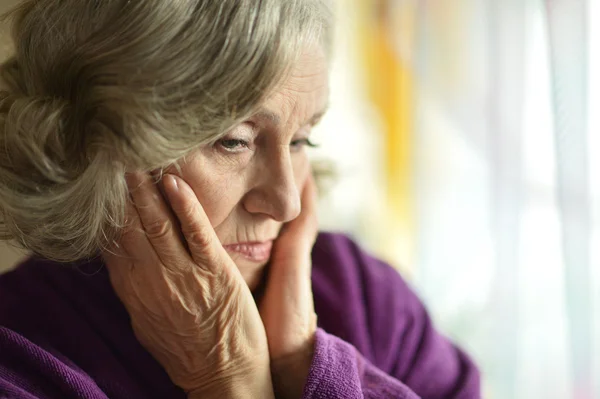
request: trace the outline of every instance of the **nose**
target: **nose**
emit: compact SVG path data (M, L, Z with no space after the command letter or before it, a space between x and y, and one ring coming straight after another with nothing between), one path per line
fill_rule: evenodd
M279 222L285 223L295 219L300 214L301 208L300 194L297 187L295 180L293 167L289 153L272 158L261 167L257 173L256 179L256 183L253 187L246 195L244 199L244 207L248 212L256 214L264 214Z

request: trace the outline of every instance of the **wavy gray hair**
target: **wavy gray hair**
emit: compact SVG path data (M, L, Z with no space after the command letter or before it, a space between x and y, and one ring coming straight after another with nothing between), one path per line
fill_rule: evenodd
M0 239L13 239L22 246L45 258L66 262L94 256L117 237L123 227L128 193L124 175L129 169L155 170L174 164L199 146L215 140L253 112L283 78L306 45L321 44L329 51L332 25L330 7L326 0L27 0L6 16L12 20L15 52L0 68Z

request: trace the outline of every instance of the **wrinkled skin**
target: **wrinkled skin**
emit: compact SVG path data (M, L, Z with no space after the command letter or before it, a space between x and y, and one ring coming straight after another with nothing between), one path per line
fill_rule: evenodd
M311 49L306 51L291 75L266 101L260 113L231 131L221 140L198 151L182 165L181 173L169 169L160 186L148 175L138 172L127 175L133 202L128 205L127 214L133 225L125 231L117 246L103 254L114 288L129 312L136 337L166 370L173 382L194 397L300 397L310 367L316 324L310 278L311 265L310 252L317 235L316 190L304 147L312 126L324 111L328 95L326 62L321 50ZM258 262L224 248L230 244L274 240L270 259ZM251 293L262 278L267 261L270 269L265 291L257 306Z

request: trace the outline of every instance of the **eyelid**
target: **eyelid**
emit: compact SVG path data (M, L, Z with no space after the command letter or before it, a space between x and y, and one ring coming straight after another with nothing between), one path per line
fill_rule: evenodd
M248 150L252 150L252 147L255 140L255 129L251 128L248 123L242 123L233 128L214 142L214 146L219 148L219 150L230 154L236 154L244 152ZM228 147L224 145L224 142L238 142L232 147Z
M318 147L318 144L314 143L309 137L302 137L304 138L299 138L292 140L291 144L297 143L298 144L304 144L311 148Z
M253 127L249 129L248 128L244 129L241 127L245 124L247 125L247 123L242 123L242 124L238 125L230 130L229 131L212 142L213 145L222 141L227 140L237 140L246 142L249 144L253 143L256 137L256 129Z

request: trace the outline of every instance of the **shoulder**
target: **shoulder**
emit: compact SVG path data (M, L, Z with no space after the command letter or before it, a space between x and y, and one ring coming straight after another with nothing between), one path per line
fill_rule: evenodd
M7 356L0 356L0 398L4 390L24 389L28 392L33 392L35 397L102 397L182 397L182 392L171 383L163 369L137 341L130 325L129 316L112 289L106 270L98 260L64 264L41 259L31 258L10 272L0 275L0 352ZM137 370L133 375L127 370ZM62 393L53 394L58 388Z
M318 238L313 251L313 289L315 304L320 326L330 333L335 335L354 345L363 355L376 364L381 364L395 339L413 324L416 318L422 317L424 309L419 299L407 283L396 270L386 263L368 253L349 237L343 234L321 233Z
M71 310L69 298L61 293L61 289L55 282L66 279L70 273L66 268L52 262L31 257L12 270L0 275L0 352L4 354L0 360L0 393L13 394L17 397L60 397L64 394L58 382L67 378L83 385L74 384L71 388L81 395L86 395L85 391L80 390L79 386L94 386L93 381L62 353L60 343L73 338L59 339L71 332L75 335L77 331L68 331L74 327L68 315Z
M30 257L23 262L14 269L0 276L0 324L11 324L16 320L23 321L27 319L35 319L36 316L63 310L77 300L88 297L94 292L89 288L96 288L96 283L100 278L94 274L91 268L100 269L98 264L81 262L76 264L65 264L35 257Z
M99 323L101 318L110 319L113 323L128 324L127 315L111 287L106 270L99 258L71 263L61 263L32 256L10 272L0 275L0 326L10 329L35 342L57 344L71 343L70 336L90 334L89 327L90 323Z
M404 301L404 305L409 306L415 295L409 285L395 269L385 262L379 259L364 249L355 241L345 234L322 232L318 237L314 247L312 256L313 262L313 281L319 285L325 285L334 281L337 288L343 283L360 291L347 292L372 301L379 301L389 295L399 296L412 300L408 302Z
M24 261L14 269L0 275L0 325L9 326L13 327L15 323L22 324L23 318L34 318L38 312L48 303L49 290L48 281L45 277L42 262L33 257Z
M406 384L422 397L479 397L479 374L471 359L436 330L422 302L398 272L384 262L370 255L349 238L338 234L320 234L313 252L313 294L319 325L325 331L340 338L353 346L376 367Z
M87 263L71 264L59 263L44 259L31 257L9 272L0 275L0 326L7 328L42 346L58 348L66 342L70 342L70 337L78 334L91 316L103 311L114 304L102 281L104 277L99 273L93 274ZM96 264L96 270L100 267Z

